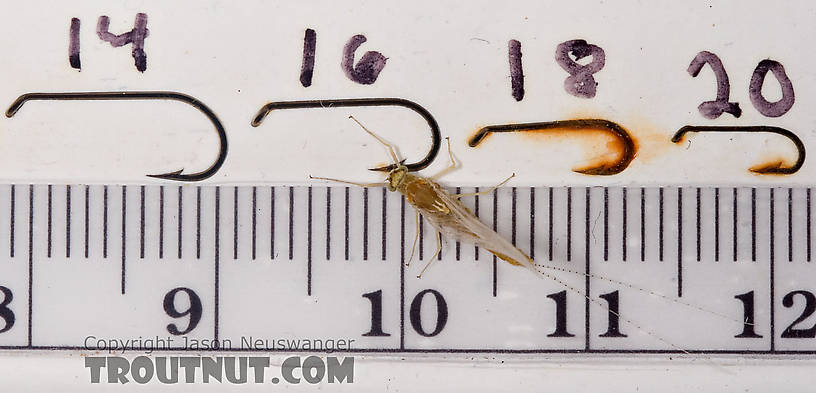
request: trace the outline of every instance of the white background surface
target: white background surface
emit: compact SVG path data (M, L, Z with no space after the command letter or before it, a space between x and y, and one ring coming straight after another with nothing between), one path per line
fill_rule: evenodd
M257 129L248 125L257 110L267 101L359 97L402 97L416 101L433 113L464 167L445 179L447 184L491 184L515 171L514 185L687 184L809 184L816 170L808 161L798 174L786 177L751 175L746 169L762 159L792 150L782 138L762 137L693 136L692 148L667 141L681 125L774 125L792 129L810 147L814 141L814 75L809 41L814 35L814 8L810 2L596 2L478 1L466 2L276 2L250 1L120 2L87 1L80 3L8 2L0 19L4 57L0 79L2 102L10 103L21 93L43 91L175 90L198 97L214 110L227 129L231 149L225 165L208 183L304 183L309 174L368 180L378 179L364 168L386 160L386 155L345 118L351 113L398 145L409 160L425 153L424 123L411 113L368 109L273 114ZM37 102L28 104L13 118L0 120L0 179L16 182L151 182L142 175L188 168L188 172L205 168L215 156L216 138L204 116L178 103L91 103ZM637 391L810 391L812 361L721 359L686 360L559 357L535 361L458 357L439 366L435 360L358 359L354 385L338 387L353 390L460 390ZM468 148L464 141L477 129L488 124L566 119L597 116L621 123L640 141L640 153L628 170L617 176L601 178L575 174L569 170L587 160L580 143L546 143L557 139L494 136L479 149ZM88 374L75 354L11 355L0 358L0 385L41 389L72 384L75 391L88 389ZM578 37L605 48L607 66L597 74L598 95L589 101L568 95L562 87L566 74L553 59L556 45ZM767 57L782 62L796 89L796 103L790 112L777 120L764 118L751 106L746 87L756 64ZM696 105L714 97L714 78L707 66L696 79L686 73L687 64L701 49L718 53L731 78L731 100L740 102L744 115L736 120L727 114L715 121L702 118ZM357 53L378 49L389 59L376 84L364 87L346 79L339 65L342 48L350 36L363 33L369 38ZM112 33L130 30L136 12L148 13L147 72L135 72L129 47L114 49L94 36L97 16L110 15ZM526 97L519 104L510 95L506 44L510 38L523 42ZM303 33L306 27L317 30L317 52L313 86L304 89L299 82ZM82 72L70 69L66 58L70 17L82 18ZM778 94L773 78L768 77L765 91L770 100ZM238 389L232 386L212 385L201 388ZM247 388L268 389L265 384Z

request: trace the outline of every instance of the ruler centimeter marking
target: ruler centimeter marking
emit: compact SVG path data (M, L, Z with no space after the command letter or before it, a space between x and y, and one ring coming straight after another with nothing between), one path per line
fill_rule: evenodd
M54 204L59 203L54 196L53 188L65 187L64 199L65 207L65 259L70 262L81 257L71 252L72 225L83 225L83 251L81 258L88 259L96 248L92 242L101 240L102 258L107 259L109 214L119 215L121 222L121 294L127 294L127 278L130 265L138 262L127 259L130 246L138 249L139 259L151 259L154 251L160 260L164 258L166 211L165 186L139 186L138 207L130 208L128 186L84 186L84 198L72 198L72 185L48 185L45 190L34 185L28 187L28 207L18 203L20 187L9 185L9 258L15 260L16 230L21 224L17 218L18 210L28 208L28 331L26 348L40 348L33 344L33 317L36 292L35 257L42 244L46 258L57 257L51 253L56 229L53 225ZM777 188L731 188L731 244L733 259L739 262L748 262L747 256L739 251L750 246L750 262L758 262L758 236L762 231L759 225L759 199L766 200L767 228L768 274L769 350L712 349L700 351L714 353L816 353L816 350L793 351L788 349L777 350L776 323L776 253L782 244L788 263L810 263L812 246L811 189ZM628 188L584 187L583 198L574 198L572 188L549 188L543 194L530 187L529 194L529 248L526 252L534 255L536 247L536 207L545 208L547 234L538 236L551 240L543 247L548 251L545 259L553 258L556 264L565 264L570 260L558 258L571 255L573 206L583 204L584 234L584 270L591 275L593 263L612 261L618 259L625 262L631 233L627 232L629 207ZM689 262L683 250L686 243L684 223L691 223L689 231L695 231L688 239L695 242L696 255L689 256L700 263L711 262L716 263L719 259L720 247L724 245L719 235L720 197L720 188L687 188L694 193L685 193L683 187L657 188L657 210L652 210L647 206L654 202L649 188L639 187L640 198L639 215L640 236L635 235L641 251L641 262L660 261L664 253L664 242L676 240L676 292L678 298L684 297L684 262ZM206 230L213 230L214 264L214 324L213 335L217 341L220 336L220 284L222 243L221 238L221 219L232 220L228 230L232 230L232 260L256 259L259 245L257 240L259 228L269 228L269 263L278 259L275 253L275 186L269 187L269 214L262 217L269 220L269 227L259 226L258 187L232 187L232 215L222 216L221 186L207 187L196 186L195 223L196 227L195 236L196 259L201 259L203 240ZM345 223L343 228L345 249L343 259L355 259L357 248L349 241L351 233L362 225L361 259L368 260L369 208L368 190L351 190L347 187L288 187L289 260L296 259L300 225L305 225L306 294L311 297L314 293L313 280L315 265L313 250L321 241L325 247L325 260L331 260L332 228L332 189L343 189ZM380 224L381 238L381 261L391 260L388 248L394 241L387 235L392 209L399 209L400 289L399 350L412 351L457 351L460 349L426 349L406 348L405 304L406 300L405 269L404 263L412 241L406 231L406 202L403 196L397 206L388 203L388 193L382 188ZM492 192L491 226L516 244L524 227L519 221L520 207L518 186ZM603 351L625 353L664 353L657 349L630 350L626 349L600 349L592 347L592 315L589 298L584 300L584 352ZM183 257L185 225L184 187L178 187L177 211L177 258ZM323 198L313 199L314 188L325 190L324 210L325 238L317 240L313 235L316 204ZM36 204L41 198L42 191L46 191L47 204L45 236L38 236ZM750 208L750 244L740 241L743 233L741 215L744 200ZM493 258L491 297L497 297L500 290L499 270L504 267ZM361 195L363 220L355 223L350 210L352 195ZM658 214L658 231L657 244L649 243L652 238L648 233L650 211ZM93 236L94 212L100 206L93 201L101 194L101 237ZM203 194L211 192L214 198L211 212L213 221L204 218ZM109 206L109 189L121 189L121 206ZM676 223L663 215L668 203L676 203ZM712 199L713 218L714 222L707 222L702 218L704 209ZM715 247L708 247L703 244L704 232L712 230ZM132 219L138 230L138 240L131 244L127 237L136 235L127 227ZM593 295L592 280L587 274L584 278L584 292ZM455 241L446 247L456 247L456 252L447 258L468 259L458 248ZM251 239L244 239L242 229L246 221L251 222ZM593 232L601 217L603 233L602 239L596 239ZM566 222L559 222L555 214L560 208L566 208ZM241 202L248 194L252 213L248 214ZM425 236L437 236L420 227L420 248ZM612 242L620 241L620 254L612 254ZM547 204L536 204L536 195L548 197ZM592 201L598 199L593 190L603 192L600 206ZM509 213L510 227L506 228L499 225ZM250 241L251 252L239 252L239 247L243 247ZM301 191L306 195L305 207L295 201L302 196ZM77 348L70 345L48 345L47 348ZM567 197L558 203L556 197L562 190ZM82 203L83 210L72 209L72 203ZM305 209L305 221L301 221L298 209ZM739 198L743 191L750 191L750 198ZM688 195L693 204L683 203L684 195ZM478 259L479 249L474 247L473 260ZM611 203L613 197L620 197L620 205ZM516 351L497 348L491 352L511 352ZM657 248L658 259L651 254L652 247ZM0 348L20 348L14 345L0 345ZM474 210L478 211L479 203L474 197ZM155 221L147 213L157 211ZM81 220L73 220L74 214L81 214ZM672 199L667 192L673 188L675 192ZM419 248L419 259L423 260L425 256ZM158 239L150 233L158 229ZM374 347L363 351L381 351ZM541 352L559 352L556 348ZM612 212L619 207L622 215ZM594 250L598 246L600 255Z

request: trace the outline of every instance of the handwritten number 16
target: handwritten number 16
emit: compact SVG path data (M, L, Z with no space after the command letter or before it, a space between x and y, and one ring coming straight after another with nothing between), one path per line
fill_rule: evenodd
M749 97L755 109L767 117L780 117L789 111L795 102L795 96L793 86L781 63L768 59L759 62L753 73L749 87ZM715 119L724 113L728 113L738 118L743 113L737 102L729 102L730 90L730 82L722 62L716 54L706 51L702 51L695 56L688 68L688 73L695 78L706 64L710 66L716 78L717 88L716 99L702 103L697 107L703 116L710 119ZM770 102L763 95L762 90L767 74L770 70L781 86L782 96L777 102Z

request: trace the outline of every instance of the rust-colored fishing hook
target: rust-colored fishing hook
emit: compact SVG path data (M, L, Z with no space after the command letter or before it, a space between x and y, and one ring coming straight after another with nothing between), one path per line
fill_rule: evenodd
M805 147L801 139L792 132L783 128L771 126L693 126L689 125L681 128L675 133L671 140L673 143L680 143L686 133L695 132L713 132L736 133L771 133L781 135L792 141L796 148L798 153L797 158L792 166L784 166L781 161L757 165L749 169L752 172L760 174L792 174L798 171L804 163L806 152Z
M195 98L182 93L165 91L123 91L119 92L77 92L55 93L29 93L19 96L6 111L6 117L12 118L26 102L37 100L70 100L75 101L98 100L171 100L183 102L196 108L209 118L215 128L219 138L219 152L216 160L210 167L203 171L190 174L182 174L183 168L179 170L162 174L155 174L146 176L162 179L178 181L201 181L214 175L225 161L228 145L225 129L213 111L202 102Z
M253 127L258 127L272 110L287 109L325 108L353 107L390 106L400 106L413 110L425 119L430 128L432 145L429 152L423 159L415 163L404 164L411 171L418 171L427 167L435 158L439 151L441 143L441 137L438 124L432 115L423 107L412 101L399 98L360 98L356 99L332 99L297 101L283 101L267 103L259 110L251 123ZM387 172L396 168L395 163L385 166L371 169L369 170Z
M637 149L629 133L621 126L614 122L602 119L579 119L575 120L564 120L548 122L495 125L483 127L468 141L469 146L474 147L483 141L490 133L503 132L531 132L546 131L556 129L569 129L577 131L593 130L607 132L619 140L623 148L619 158L615 161L587 168L572 169L576 172L591 175L614 175L625 170L634 158Z

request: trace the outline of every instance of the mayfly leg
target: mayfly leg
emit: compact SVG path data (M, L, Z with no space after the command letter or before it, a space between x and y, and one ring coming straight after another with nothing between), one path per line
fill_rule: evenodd
M416 227L414 240L412 245L411 252L408 262L407 261L406 266L409 266L414 256L418 239L419 238L420 228L420 214L418 210L414 211L416 212L415 221Z
M397 156L396 151L393 145L390 144L363 125L362 123L352 116L351 115L348 117L358 124L363 130L369 134L386 147L389 151L389 153L395 164L399 164L398 154Z
M388 184L383 182L371 183L361 183L334 178L322 177L316 177L310 175L309 178L315 180L324 180L341 183L346 184L354 185L367 188L370 187L382 187Z
M508 182L515 176L515 172L513 174L497 185L492 187L487 190L478 192L470 193L464 193L452 195L453 197L458 199L464 197L477 196L485 195L491 193L497 189L504 185Z
M437 247L436 251L431 257L427 263L421 271L417 276L417 278L421 278L422 275L436 258L439 253L441 252L442 246L441 236L441 232L437 232Z
M444 169L434 175L430 176L430 179L437 180L448 173L457 168L457 164L451 150L450 138L446 137L447 144L449 157L450 161L450 165Z

